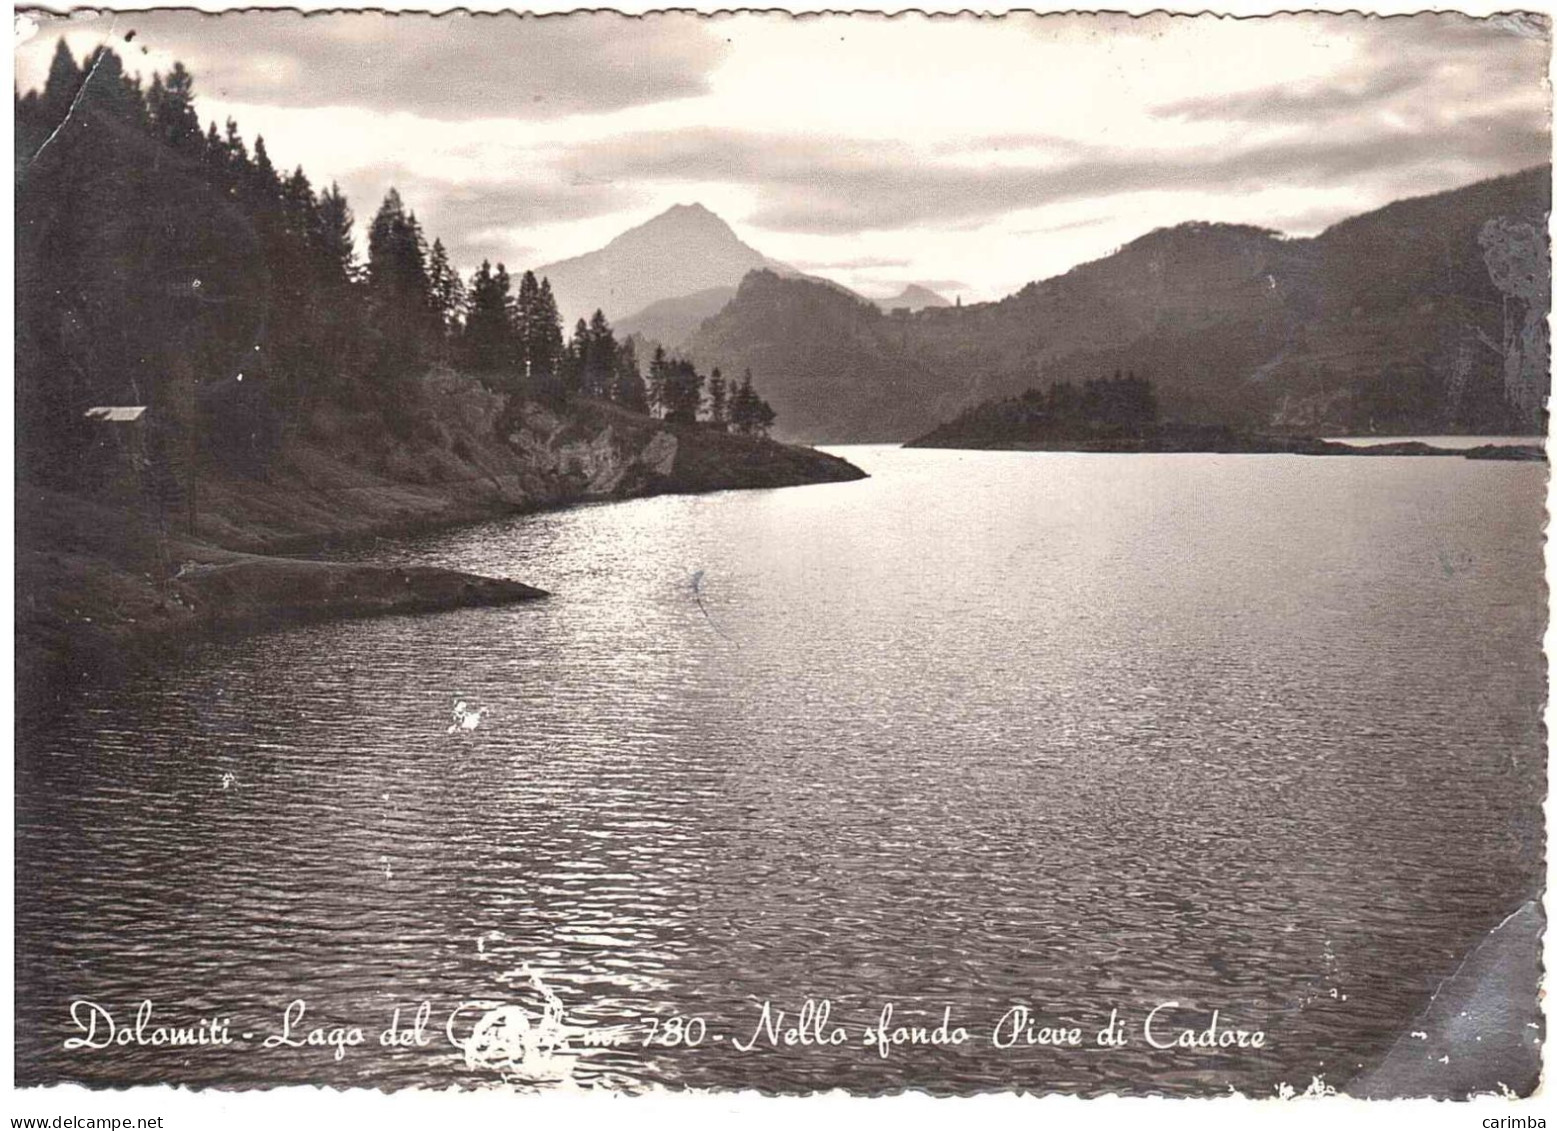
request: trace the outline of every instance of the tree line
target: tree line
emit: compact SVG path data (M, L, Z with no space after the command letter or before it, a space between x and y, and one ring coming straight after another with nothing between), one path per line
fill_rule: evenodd
M1160 410L1151 380L1116 370L1111 378L1088 378L1079 387L1068 380L1062 380L1045 388L1032 388L1023 393L1021 399L1034 413L1056 424L1082 424L1095 427L1129 430L1156 423Z
M464 280L440 239L429 241L415 213L391 187L368 226L365 257L356 248L352 208L337 184L316 188L300 166L287 174L274 166L262 136L250 148L233 120L201 130L191 73L179 63L144 86L111 49L99 47L77 63L61 38L43 88L16 98L17 232L17 390L19 470L66 482L86 438L80 414L92 404L146 403L191 454L260 472L283 439L326 407L376 416L389 431L406 438L426 427L418 378L432 365L462 366L511 397L594 398L673 421L761 435L772 425L773 413L745 380L727 385L717 371L706 382L688 362L656 354L645 380L631 340L619 342L600 310L565 339L549 281L526 270L515 288L504 266L485 262Z
M477 373L502 375L493 379L568 397L590 397L679 424L703 423L717 430L746 435L767 435L776 417L772 408L754 389L749 369L740 382L727 381L717 367L705 378L690 360L670 357L657 345L645 380L637 356L637 343L632 337L619 341L602 310L597 309L589 320L579 319L564 345L549 281L526 270L515 295L506 266L483 261L472 277L465 306L451 308L451 317L463 317L463 363Z
M984 401L929 434L937 439L976 439L982 441L1039 441L1139 437L1149 434L1159 423L1159 405L1151 380L1117 370L1112 377L1088 378L1079 385L1065 379L1043 387L1030 388L1018 396Z

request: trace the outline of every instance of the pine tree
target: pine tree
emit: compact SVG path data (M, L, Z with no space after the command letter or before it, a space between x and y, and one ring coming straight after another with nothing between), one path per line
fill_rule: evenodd
M167 96L165 87L160 73L154 73L151 83L145 95L149 118L154 128L161 132Z
M78 95L84 77L62 36L57 42L41 100L41 106L50 131L61 123Z
M163 94L157 106L153 107L155 124L162 137L172 146L182 152L193 153L198 151L200 139L199 119L194 107L194 79L181 62L175 62L163 84Z
M122 62L118 55L110 49L100 46L86 56L82 64L82 80L79 92L80 100L85 106L121 120L143 125L147 118L145 104L137 85L124 75Z
M611 395L616 362L617 346L612 329L601 310L597 309L591 319L586 334L586 349L582 357L581 387L584 395L601 399L609 399Z
M319 251L326 270L326 276L332 283L343 284L352 282L356 277L355 249L353 231L355 220L346 198L337 184L333 183L330 188L320 195L319 202Z
M236 185L243 183L249 170L249 159L247 149L235 120L229 117L226 124L225 147L226 166L231 184Z
M643 379L638 364L634 339L628 338L617 348L612 396L614 402L631 411L645 414L649 413L649 404Z
M413 213L407 213L397 190L390 188L369 230L368 283L375 324L388 351L383 359L392 369L414 363L424 349L436 336L436 314L426 267L426 243Z
M765 438L769 435L770 430L776 419L776 415L770 404L764 399L759 396L755 400L755 407L753 417L752 433Z
M405 236L408 260L407 265L407 279L411 289L417 294L430 314L435 308L431 284L431 275L429 269L430 249L414 210L407 213Z
M663 418L666 411L666 388L670 365L663 347L656 346L649 368L647 399L652 415Z
M281 185L281 195L286 232L300 244L316 246L321 234L318 229L318 205L309 180L300 165Z
M451 265L441 239L435 239L432 247L428 269L432 298L441 336L447 338L455 333L463 316L465 299L464 285L458 274Z
M524 344L532 385L537 388L550 391L556 387L563 350L563 341L560 315L548 279L542 279L536 296L534 311L526 327Z
M520 280L518 292L513 304L512 315L518 352L517 364L527 380L533 377L530 351L539 322L540 310L540 286L532 270L526 270Z
M202 149L202 157L214 180L219 184L225 180L227 161L227 153L222 137L214 120L209 123Z
M769 404L759 396L753 385L750 369L744 372L741 382L734 385L729 395L728 415L730 430L742 435L753 436L766 436L776 419L776 414Z
M269 157L263 136L257 136L254 149L252 189L256 197L256 202L263 208L269 208L280 203L281 195L281 180Z
M726 431L728 426L727 413L727 385L720 369L716 366L710 375L708 384L709 394L709 424L718 431Z
M463 342L466 364L480 373L495 373L503 371L517 377L515 337L511 314L511 282L504 266L499 263L494 274L490 262L484 260L473 276L469 289L469 305L463 332Z
M564 351L560 372L563 392L569 396L577 396L584 390L585 372L589 363L590 345L589 326L581 317L576 323L571 337Z
M689 360L677 360L669 364L664 381L665 420L670 423L695 424L701 406L704 378Z
M729 396L728 418L731 430L742 435L750 435L755 417L755 395L753 390L751 373L748 368L740 381L734 384Z

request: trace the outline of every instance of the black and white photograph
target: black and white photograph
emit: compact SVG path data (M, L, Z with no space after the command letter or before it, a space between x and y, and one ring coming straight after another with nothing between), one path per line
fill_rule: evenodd
M535 1097L553 1094L1291 1099L1316 1122L1360 1099L1382 1113L1427 1098L1469 1127L1532 1127L1543 1081L1551 139L1550 13L886 13L91 9L14 10L14 737L11 1112L50 1127L160 1127L167 1087L226 1098L282 1088ZM115 1108L143 1122L60 1122Z

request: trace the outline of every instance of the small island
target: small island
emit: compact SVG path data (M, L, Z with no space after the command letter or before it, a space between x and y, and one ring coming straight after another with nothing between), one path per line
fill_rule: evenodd
M1545 461L1545 450L1537 441L1526 444L1486 444L1468 448L1448 448L1410 440L1363 445L1292 434L1255 432L1226 424L1163 420L1151 381L1134 375L1115 373L1114 377L1089 379L1078 386L1068 381L1029 390L1019 396L985 401L904 446L913 448L1130 453L1286 454L1322 456L1450 456L1482 460Z

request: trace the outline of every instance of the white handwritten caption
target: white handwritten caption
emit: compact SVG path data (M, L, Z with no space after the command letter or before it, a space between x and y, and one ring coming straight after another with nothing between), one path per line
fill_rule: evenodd
M538 1011L521 1004L485 1000L460 1002L434 1027L432 1002L422 1001L409 1013L396 1005L388 1024L377 1032L376 1043L385 1048L429 1048L436 1043L462 1052L467 1068L530 1073L568 1070L570 1061L586 1049L632 1045L659 1050L724 1045L741 1054L764 1049L866 1047L884 1060L900 1049L985 1043L998 1050L1045 1047L1119 1049L1138 1041L1151 1049L1190 1052L1265 1049L1267 1033L1225 1022L1220 1009L1198 1015L1171 1001L1158 1004L1131 1024L1115 1007L1101 1028L1045 1019L1028 1005L1010 1006L993 1026L977 1030L955 1021L949 1005L935 1018L906 1018L895 1003L883 1003L868 1025L836 1023L831 999L806 999L794 1013L762 1001L751 1029L728 1039L700 1016L675 1015L616 1026L579 1026L569 1022L562 1002L537 978L533 981L544 1003ZM310 1025L306 1000L294 998L282 1012L279 1027L271 1032L235 1031L231 1017L216 1015L180 1026L155 1021L152 1001L140 1001L131 1020L121 1020L102 1004L79 998L70 1004L70 1021L78 1033L62 1042L66 1050L100 1051L115 1048L253 1047L264 1050L321 1050L341 1061L349 1050L369 1044L371 1028L354 1024Z

